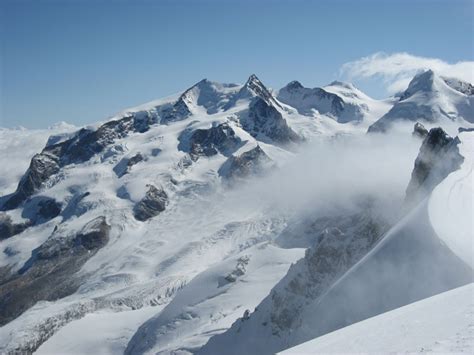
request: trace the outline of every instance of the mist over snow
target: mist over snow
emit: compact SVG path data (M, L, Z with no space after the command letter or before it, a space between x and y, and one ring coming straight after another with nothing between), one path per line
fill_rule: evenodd
M374 135L329 137L305 144L277 169L269 172L267 176L248 182L237 190L227 192L225 200L229 202L229 208L252 208L253 204L271 206L273 210L300 215L317 213L322 210L358 209L357 203L361 203L363 199L375 199L386 205L380 206L380 211L386 211L389 218L399 208L405 196L405 192L419 147L419 140L409 135L400 133L389 136Z

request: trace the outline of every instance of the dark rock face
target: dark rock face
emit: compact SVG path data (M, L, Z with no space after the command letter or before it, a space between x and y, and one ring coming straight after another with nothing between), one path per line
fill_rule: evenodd
M258 139L266 140L270 139L279 144L286 144L292 142L297 142L301 140L299 136L291 129L277 108L282 108L279 103L265 86L255 75L251 75L246 83L236 95L230 100L224 109L232 108L239 99L251 99L248 112L240 116L240 120L242 128Z
M258 175L260 174L272 165L272 161L258 145L257 147L243 153L239 156L231 156L222 166L217 173L224 178L232 180L242 178L253 175Z
M58 202L54 199L49 197L43 196L35 196L28 199L25 203L24 208L22 212L22 217L30 220L32 223L37 224L43 223L58 216L61 212L62 204Z
M55 199L45 199L39 203L39 216L44 219L47 220L54 218L60 214L62 205L54 200Z
M104 217L100 217L93 220L86 225L79 234L78 233L73 241L75 245L79 245L89 251L97 250L105 246L109 240L109 236L110 226L106 222Z
M173 105L164 108L161 113L161 123L166 124L177 121L183 120L187 118L191 115L191 112L185 101L185 92Z
M459 169L464 159L459 153L458 145L460 139L449 137L442 128L433 128L428 133L423 142L416 160L409 184L406 193L406 200L411 203L421 200L425 196L438 184L452 172Z
M13 223L10 217L4 213L0 213L0 241L11 237L22 232L26 229L32 224L31 222L27 222L18 224Z
M471 83L465 82L461 80L453 78L448 78L442 77L446 84L455 90L464 94L468 96L473 96L474 94L474 87Z
M140 162L145 160L145 159L141 153L137 153L137 154L129 158L123 158L113 169L113 170L119 178L123 176L129 172L133 166L139 163Z
M246 91L250 91L254 95L265 101L268 104L273 104L281 108L280 104L275 100L270 92L265 86L257 77L255 74L252 74L243 88L241 93Z
M144 133L149 129L150 125L156 123L156 119L146 113L138 113L135 115L107 122L101 126L96 130L82 129L77 132L73 137L65 141L59 143L46 146L41 153L34 156L27 171L20 181L16 190L10 198L6 201L2 207L5 211L16 208L28 198L40 189L43 184L53 175L59 172L61 167L76 163L76 164L86 162L95 155L102 152L107 146L113 143L117 139L122 138L133 132Z
M168 200L168 196L165 191L161 188L157 188L153 185L149 185L149 188L144 198L139 202L135 206L134 211L134 215L137 220L141 221L145 221L151 218L156 216L160 213L165 210Z
M57 230L49 239L38 248L34 250L31 257L17 274L5 275L0 281L0 325L4 325L17 317L40 300L53 301L67 296L75 292L80 284L80 280L73 275L79 271L83 264L108 242L110 227L106 222L105 217L99 217L86 224L77 235L61 235L61 231Z
M254 73L248 79L244 86L234 95L229 99L228 103L224 106L224 110L227 110L235 106L237 101L243 99L248 99L259 98L268 104L277 107L282 108L278 101L274 98L272 94L258 78Z
M302 140L288 125L286 121L281 114L276 108L260 98L255 98L253 102L250 104L247 116L240 119L243 129L250 133L255 138L264 141L269 139L278 144L287 144L292 142L296 143Z
M310 113L312 109L315 109L322 114L331 114L337 117L344 109L344 102L338 95L328 92L321 88L305 88L298 81L293 81L279 91L278 99L282 102L294 107L297 108L298 112L302 114L306 114Z
M16 208L30 196L36 192L49 177L59 172L60 168L58 157L52 154L46 153L41 153L35 155L32 159L29 167L25 174L21 179L15 192L5 203L2 208L4 210L8 210Z
M428 134L428 130L420 123L418 122L414 124L413 136L415 136L424 139Z
M199 129L195 130L190 133L185 131L179 138L180 142L179 149L189 153L192 160L196 161L200 155L209 157L220 153L226 156L230 155L242 145L242 141L235 134L234 130L226 123L222 123L217 126L212 127L208 129Z

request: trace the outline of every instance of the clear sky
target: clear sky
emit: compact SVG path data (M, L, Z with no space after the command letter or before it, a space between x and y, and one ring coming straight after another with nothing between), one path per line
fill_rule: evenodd
M269 87L278 88L295 79L310 87L324 85L337 78L341 64L381 51L388 53L405 52L418 56L437 58L450 62L473 60L473 0L400 0L396 1L370 0L324 0L320 1L300 0L219 0L183 1L59 0L0 0L1 52L1 67L0 126L45 127L61 120L79 125L105 119L117 111L181 91L203 78L224 82L244 83L250 73L256 73ZM362 80L358 85L369 94L379 98L384 95L379 86Z

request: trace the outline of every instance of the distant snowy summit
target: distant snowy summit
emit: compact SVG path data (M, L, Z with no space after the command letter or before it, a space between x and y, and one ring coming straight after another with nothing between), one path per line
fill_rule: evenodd
M471 84L457 79L445 78L438 75L433 70L428 70L417 75L413 78L408 87L402 94L400 98L388 112L376 122L369 127L369 132L385 132L393 128L395 123L400 122L414 122L419 121L433 125L449 126L458 125L472 126L474 123L474 89Z

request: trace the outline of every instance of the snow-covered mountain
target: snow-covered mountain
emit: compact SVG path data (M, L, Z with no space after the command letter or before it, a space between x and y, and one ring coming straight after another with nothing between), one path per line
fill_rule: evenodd
M0 129L1 161L8 171L0 179L0 352L77 353L223 353L273 353L343 326L471 281L472 268L470 248L472 203L464 196L473 196L468 177L472 172L472 135L469 129L452 138L441 128L428 131L417 125L416 135L402 131L387 135L366 135L368 126L382 121L402 102L423 96L437 97L422 103L438 113L439 102L455 103L458 114L472 95L472 87L460 80L435 78L428 90L416 76L399 102L372 99L349 83L334 82L322 88L307 89L295 81L276 92L268 88L253 74L243 85L221 84L204 79L182 93L128 109L103 122L77 129L63 124L41 131ZM452 131L451 123L440 120L435 122ZM339 301L347 305L343 316ZM372 308L362 302L372 298ZM382 275L373 275L373 270L383 270ZM379 287L386 291L381 301ZM465 121L453 121L466 128ZM353 285L364 285L364 292ZM396 288L397 281L407 287Z
M471 127L474 125L474 92L471 84L457 79L447 78L438 75L430 69L415 76L411 81L408 87L401 95L398 102L382 117L379 120L369 127L369 132L383 132L388 130L395 121L404 121L413 122L420 121L431 126L438 125L446 126L444 128L452 127L456 130L458 126Z
M372 99L351 84L337 81L335 81L323 88L305 88L297 81L292 81L283 88L279 90L277 96L278 100L297 109L300 114L310 116L315 116L319 114L326 115L341 123L354 122L361 123L362 120L369 124L381 116L390 109L390 103L383 101Z

